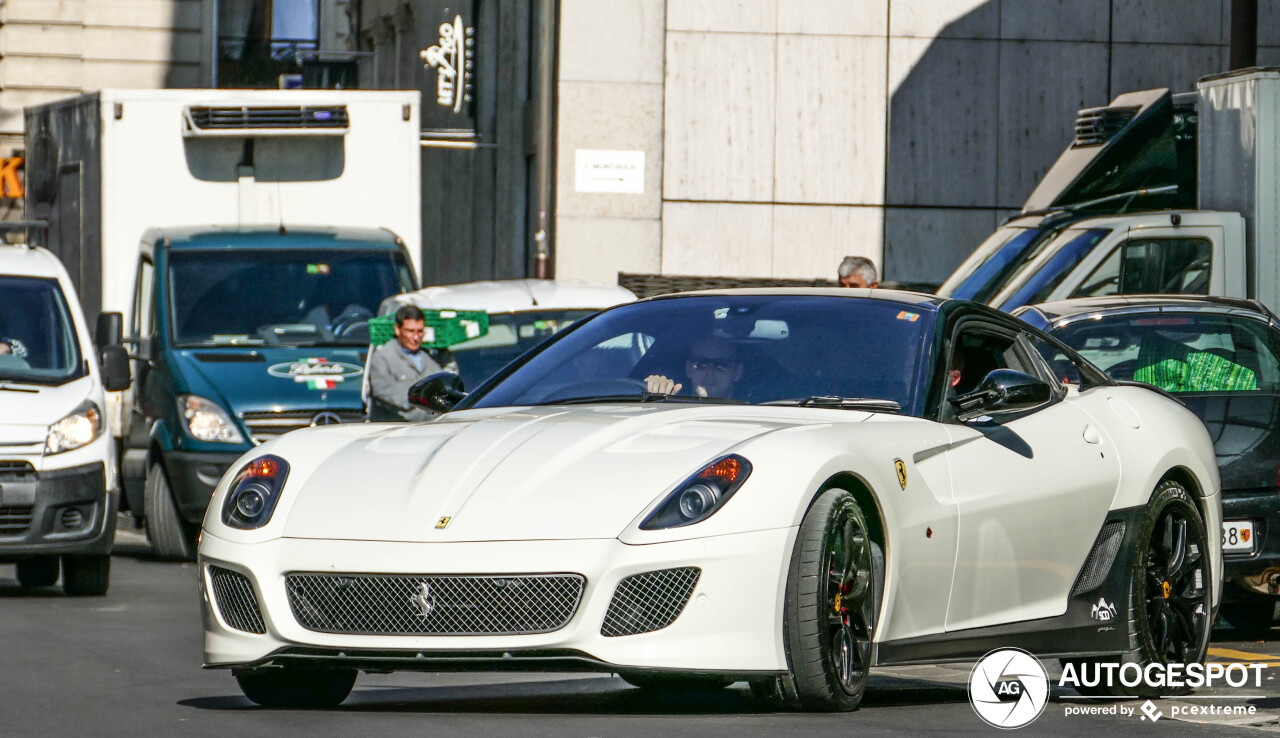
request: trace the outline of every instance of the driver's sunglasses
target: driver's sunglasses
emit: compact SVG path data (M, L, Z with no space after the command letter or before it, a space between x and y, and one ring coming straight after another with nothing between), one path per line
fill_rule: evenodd
M689 360L690 366L693 370L713 370L721 372L729 372L735 367L737 362L733 359L721 358L716 358L694 357Z

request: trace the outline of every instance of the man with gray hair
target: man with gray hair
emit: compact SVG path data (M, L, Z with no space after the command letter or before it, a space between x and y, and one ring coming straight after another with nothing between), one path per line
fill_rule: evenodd
M857 256L846 256L838 267L838 274L839 282L842 287L857 288L878 288L877 271L875 265L868 258Z

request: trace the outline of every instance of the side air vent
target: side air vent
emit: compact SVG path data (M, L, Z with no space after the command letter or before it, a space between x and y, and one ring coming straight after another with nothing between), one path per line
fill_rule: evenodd
M1077 117L1073 147L1093 146L1104 144L1121 131L1138 112L1140 108L1132 107L1119 108L1102 107L1079 110Z
M1074 595L1089 592L1102 584L1110 570L1118 553L1124 537L1125 525L1120 521L1113 521L1104 525L1089 554L1071 594Z
M237 572L210 565L209 573L215 601L222 618L233 628L250 633L265 634L265 627L254 589L248 578Z
M647 572L623 578L617 587L601 628L601 634L606 637L617 637L652 632L668 627L683 611L700 577L701 569L694 567L684 567Z
M326 106L189 106L183 110L183 136L193 137L198 136L343 135L349 131L349 116L345 105Z

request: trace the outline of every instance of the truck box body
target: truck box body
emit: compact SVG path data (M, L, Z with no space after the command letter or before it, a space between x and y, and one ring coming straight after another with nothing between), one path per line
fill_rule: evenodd
M348 226L388 228L403 240L418 271L420 260L419 92L413 91L273 90L107 90L32 107L26 109L27 189L26 217L49 222L48 247L66 263L91 322L99 311L128 312L140 239L147 228L191 225Z
M1280 69L1262 69L1205 78L1199 84L1199 131L1198 135L1199 167L1199 209L1238 212L1245 220L1245 250L1248 278L1248 296L1256 298L1273 309L1280 309L1280 203L1280 97Z

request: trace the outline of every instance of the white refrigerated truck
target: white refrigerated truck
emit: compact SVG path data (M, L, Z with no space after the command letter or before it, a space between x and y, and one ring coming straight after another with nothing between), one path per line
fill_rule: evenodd
M1033 303L1077 297L1153 293L1204 294L1257 299L1273 310L1280 310L1280 69L1263 67L1210 76L1199 81L1196 92L1175 95L1164 89L1124 93L1106 107L1081 110L1077 117L1074 140L1034 190L1020 214L1006 222L957 269L938 292L943 295L983 301L1005 310Z
M369 318L384 297L416 288L421 252L419 93L415 91L267 90L201 90L105 90L26 109L26 216L47 223L45 245L64 262L91 324L99 313L122 313L138 376L131 392L107 394L105 413L111 433L121 439L123 507L144 523L161 558L188 558L213 484L234 459L268 436L306 425L363 420L359 388Z

